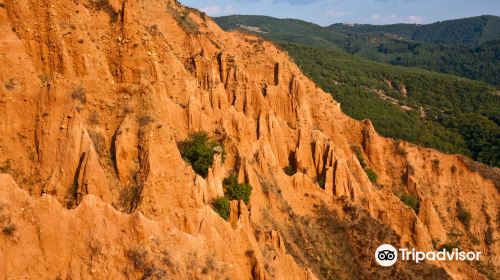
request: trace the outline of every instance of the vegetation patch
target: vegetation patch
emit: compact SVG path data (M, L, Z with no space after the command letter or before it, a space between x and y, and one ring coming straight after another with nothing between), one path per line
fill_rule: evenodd
M364 210L348 204L344 205L345 217L341 218L336 211L332 211L324 205L317 205L314 215L308 216L294 215L293 221L286 226L281 227L282 222L278 222L271 220L272 228L278 228L283 237L287 251L302 266L311 268L320 279L392 279L395 274L404 279L448 279L444 270L429 264L399 263L391 268L383 269L375 269L377 265L373 258L373 253L381 243L398 244L399 239L392 229L373 218Z
M228 220L230 212L230 202L228 198L224 196L225 197L221 197L213 201L212 205L214 209L215 212L221 216L224 220Z
M191 165L193 169L196 173L204 178L208 175L208 169L212 166L213 162L214 154L219 152L224 156L224 150L222 145L218 142L210 138L206 132L197 132L190 135L188 139L184 141L179 143L178 145L182 158Z
M200 34L199 27L191 18L189 14L189 12L180 11L172 8L171 7L167 7L167 11L172 15L183 29L187 32L194 34Z
M100 121L99 118L100 120L98 112L94 111L92 111L89 116L88 119L89 123L92 125L99 125Z
M147 115L142 115L140 116L139 116L137 120L138 124L142 127L146 126L151 123L153 122L153 120L151 116Z
M73 90L71 94L71 98L78 101L82 104L84 104L87 102L86 91L83 87L78 87L74 89Z
M438 251L443 251L452 252L454 248L455 249L459 249L459 244L454 242L447 242L449 243L442 244L438 249Z
M2 233L6 235L10 235L9 236L14 234L14 233L17 229L16 225L12 224L11 224L7 226L2 229Z
M248 205L251 196L252 188L249 184L243 183L238 183L236 175L231 175L224 180L224 191L225 195L213 201L212 204L214 211L217 213L225 220L229 219L230 209L230 201L235 200L239 201L241 200Z
M325 176L319 176L316 181L317 181L317 184L323 189L325 189L326 184L326 180Z
M372 169L370 168L366 162L362 151L360 147L358 146L353 146L355 145L351 146L352 151L354 152L361 166L367 175L370 181L375 184L377 183L378 177L377 173Z
M377 173L373 170L371 168L365 167L364 170L368 177L372 183L377 183L378 177Z
M11 166L11 160L7 160L1 165L0 166L0 173L4 173L11 174L11 176L13 172L12 172L13 170Z
M409 193L404 193L400 195L400 200L405 204L411 208L416 212L414 213L418 213L419 207L419 202L417 197Z
M90 131L88 132L91 139L94 147L99 156L103 157L107 155L107 151L105 139L103 135L99 132L97 131Z
M470 224L471 222L472 216L471 212L467 209L465 207L462 203L462 202L459 201L457 204L457 216L460 222L464 225L467 230L470 228Z
M4 85L6 89L10 90L14 90L16 85L14 81L15 80L11 78L5 82Z
M133 184L131 185L126 187L120 191L119 200L120 205L121 209L122 209L128 213L132 213L137 207L138 206L141 199L142 189L143 191L143 185L141 184ZM136 179L135 177L134 180Z
M283 171L289 176L293 176L297 171L296 169L293 165L289 165L284 168L283 167Z
M225 192L225 194L229 200L242 200L247 204L249 203L252 190L252 188L249 184L243 183L238 183L236 175L232 175L230 176L224 180Z

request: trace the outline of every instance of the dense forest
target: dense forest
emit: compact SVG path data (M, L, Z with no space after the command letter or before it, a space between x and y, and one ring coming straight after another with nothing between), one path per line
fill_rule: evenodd
M370 61L339 51L290 43L282 43L281 46L286 49L305 73L321 87L341 103L343 111L357 119L371 119L376 128L382 135L412 142L422 146L435 148L448 153L458 153L470 156L476 160L496 166L500 166L500 129L499 125L500 97L494 88L486 84L453 76L416 69L387 65Z
M222 28L227 30L249 26L261 28L260 35L274 41L282 41L340 50L376 61L397 65L419 68L462 76L471 79L483 81L500 87L500 52L500 17L488 16L441 22L425 25L404 24L384 25L358 25L336 24L326 27L294 19L279 19L262 16L230 16L214 18Z

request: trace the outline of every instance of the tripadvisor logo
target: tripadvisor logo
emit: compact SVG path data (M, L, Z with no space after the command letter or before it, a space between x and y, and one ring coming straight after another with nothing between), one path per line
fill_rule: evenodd
M386 267L388 267L394 265L397 261L398 257L398 253L396 248L391 245L387 244L382 244L384 245L379 246L376 251L375 254L375 259L379 265Z
M436 251L424 252L413 249L410 250L405 248L396 249L395 247L389 244L383 244L376 249L375 254L375 259L378 264L382 266L387 267L394 265L398 260L398 255L401 261L411 261L418 263L426 260L435 261L433 260L442 261L479 261L480 259L481 252L472 252L459 251L458 249L454 249L451 251Z

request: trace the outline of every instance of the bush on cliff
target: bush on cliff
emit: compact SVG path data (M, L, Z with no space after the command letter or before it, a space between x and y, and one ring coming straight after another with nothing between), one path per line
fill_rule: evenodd
M400 198L402 202L411 208L416 212L414 213L418 213L419 205L418 198L413 195L408 193L405 193L401 194Z
M224 180L225 189L225 193L227 197L231 200L243 200L247 205L249 202L252 190L252 187L248 184L242 183L238 183L237 179L235 175L230 176Z
M215 211L217 213L225 220L226 220L229 218L230 208L230 203L228 198L224 196L225 197L221 197L215 200L212 204Z
M464 225L466 229L469 229L472 216L469 210L465 208L461 202L458 202L457 205L457 212L458 218L463 225Z
M212 166L214 154L219 152L223 154L223 149L220 143L216 141L211 139L206 132L197 132L190 135L188 139L184 141L179 143L179 148L182 158L191 165L194 171L201 176L205 178L208 174L208 169Z

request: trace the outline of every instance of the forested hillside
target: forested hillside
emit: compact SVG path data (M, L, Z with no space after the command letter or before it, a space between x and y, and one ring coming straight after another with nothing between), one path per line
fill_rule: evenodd
M386 34L392 34L401 36L405 39L436 44L477 44L500 39L500 17L494 16L479 16L475 17L454 20L450 20L423 25L411 24L376 25L362 24L357 24L353 25L347 24L334 24L328 27L333 30L349 33L367 34L371 33Z
M456 77L422 70L381 64L377 63L338 51L289 43L284 43L283 46L306 74L325 90L333 94L334 98L340 101L345 112L357 119L371 119L378 131L386 136L407 140L423 146L436 148L445 152L466 154L477 160L496 166L500 165L500 129L499 125L500 98L496 89L486 84Z
M442 22L426 25L397 24L393 25L356 25L336 24L329 27L324 27L303 21L290 19L279 19L261 16L230 16L214 18L222 28L227 30L238 28L258 27L260 35L275 41L282 41L341 50L367 58L371 60L397 65L413 67L457 75L471 79L483 81L495 85L500 85L500 50L500 17L486 16Z

